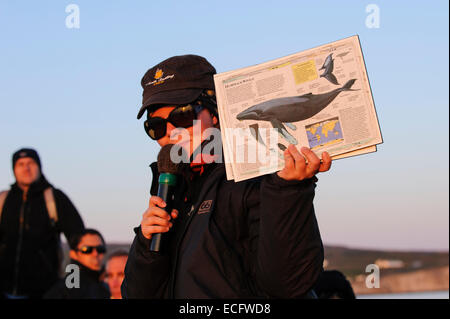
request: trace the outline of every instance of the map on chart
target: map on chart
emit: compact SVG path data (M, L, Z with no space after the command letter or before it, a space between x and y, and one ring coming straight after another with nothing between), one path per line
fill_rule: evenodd
M316 149L320 147L328 146L342 142L343 138L341 126L338 117L336 117L320 122L316 123L306 126L306 129L309 145L311 149Z

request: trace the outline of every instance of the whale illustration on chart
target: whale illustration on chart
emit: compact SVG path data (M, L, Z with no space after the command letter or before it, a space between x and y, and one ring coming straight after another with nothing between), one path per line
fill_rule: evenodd
M287 130L285 125L292 129L296 129L295 125L291 123L308 119L317 114L324 109L343 91L355 91L352 87L357 79L351 79L346 84L341 87L326 93L316 95L311 93L306 94L299 96L288 97L272 99L255 105L239 113L236 117L238 121L248 120L269 121L289 143L296 145L298 142ZM252 127L255 131L255 134L251 133L258 141L262 141L259 135L258 129L258 125L253 124Z
M325 70L323 74L320 75L320 77L324 77L325 78L330 82L336 85L339 85L337 79L333 73L332 74L334 67L334 59L332 58L332 54L334 53L330 53L325 60L323 66L318 70Z

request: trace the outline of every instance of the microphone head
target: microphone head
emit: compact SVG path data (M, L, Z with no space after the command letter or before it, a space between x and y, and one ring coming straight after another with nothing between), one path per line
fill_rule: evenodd
M168 144L164 146L163 146L160 151L157 158L157 165L159 173L162 173L177 174L181 173L182 167L183 162L177 163L172 162L170 154L171 154L171 150L174 145L175 144Z

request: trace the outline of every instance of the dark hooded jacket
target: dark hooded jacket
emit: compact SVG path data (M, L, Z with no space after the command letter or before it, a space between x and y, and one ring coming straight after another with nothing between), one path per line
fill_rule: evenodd
M186 170L176 190L174 207L180 212L171 230L162 236L167 249L159 253L149 251L150 241L144 237L139 227L135 229L136 235L129 254L122 286L122 297L128 298L306 298L322 270L323 256L323 247L313 207L313 201L316 178L300 181L287 181L273 174L240 182L226 181L224 164L214 164L205 165L201 175ZM156 195L158 175L156 167L152 164L154 178L151 194Z
M80 232L84 227L81 217L68 197L61 190L53 189L54 197L58 215L58 220L56 224L52 223L48 214L43 193L46 188L52 187L42 174L40 179L31 185L25 199L24 193L17 183L13 184L5 200L1 216L0 227L0 293L22 296L35 297L40 297L59 279L60 265L62 259L60 243L60 232L64 233L67 239L73 234Z
M78 267L79 271L76 272L73 270L66 275L66 278L59 280L44 296L45 299L110 299L110 294L108 286L101 280L101 276L104 270L98 271L91 270L75 260L71 260L70 264ZM79 281L74 278L74 276L79 276ZM79 286L71 286L79 283ZM65 282L69 282L69 285Z

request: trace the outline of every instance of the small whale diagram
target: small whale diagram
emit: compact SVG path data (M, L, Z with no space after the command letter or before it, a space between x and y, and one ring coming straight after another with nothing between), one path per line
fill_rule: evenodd
M325 69L323 70L325 70L323 74L320 75L320 77L324 77L325 78L330 82L336 85L339 85L337 79L333 73L332 74L334 67L334 59L332 58L332 54L334 53L330 53L325 60L323 65L319 70Z
M278 98L266 101L255 105L239 113L236 117L239 121L247 120L268 121L273 125L286 140L295 145L298 144L297 140L288 132L284 124L295 131L296 127L291 123L308 119L317 114L325 108L343 91L356 91L351 88L357 79L351 79L346 84L341 87L326 93L315 95L311 93L298 96ZM258 141L262 140L259 138L258 125L254 124L250 127L257 131L253 135Z

